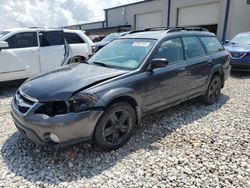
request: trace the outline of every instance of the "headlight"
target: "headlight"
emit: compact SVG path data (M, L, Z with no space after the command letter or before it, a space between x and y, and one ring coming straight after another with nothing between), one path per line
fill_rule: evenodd
M69 102L70 102L70 111L73 112L78 113L76 112L81 112L88 109L88 108L92 107L96 104L97 98L93 94L85 93L78 93L72 97Z

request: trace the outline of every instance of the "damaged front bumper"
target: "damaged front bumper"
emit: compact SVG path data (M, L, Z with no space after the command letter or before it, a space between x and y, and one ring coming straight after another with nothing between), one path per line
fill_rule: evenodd
M39 107L40 103L35 103L33 107L28 112L24 114L19 111L13 99L11 106L12 108L12 115L16 126L20 133L30 140L40 145L57 145L64 146L74 144L83 141L91 140L98 120L103 112L102 110L91 110L78 113L71 113L63 115L59 115L52 117L46 115L40 114L34 114L35 110Z

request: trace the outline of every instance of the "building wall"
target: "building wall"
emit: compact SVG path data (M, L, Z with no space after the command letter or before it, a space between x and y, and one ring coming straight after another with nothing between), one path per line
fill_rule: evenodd
M226 39L230 39L240 32L243 32L250 31L250 4L247 4L247 0L231 0L229 15L228 24L226 35Z
M178 9L186 7L197 6L207 4L215 3L219 3L220 5L220 10L218 20L217 35L219 39L222 39L224 22L225 16L226 0L172 0L171 3L170 23L170 26L177 26L178 24ZM190 18L186 18L188 19L192 19L191 16ZM208 9L207 11L209 11ZM199 16L198 14L197 16Z
M105 26L105 24L102 20L101 22L96 22L84 24L81 25L81 28L82 30L91 29L101 28Z
M246 2L250 0L246 0L171 0L170 11L170 18L168 18L168 4L169 0L145 0L145 2L132 4L119 7L115 7L110 9L105 9L106 19L106 23L101 22L97 22L85 24L80 25L81 30L103 28L103 23L105 27L114 27L124 25L131 25L131 29L134 30L136 23L136 15L142 15L148 13L161 12L161 22L163 27L168 25L168 19L170 26L178 26L178 12L181 8L188 7L198 7L204 5L208 5L214 3L219 3L219 13L215 16L218 18L217 27L217 36L220 40L224 39L229 39L236 35L237 33L246 31L250 31L250 5ZM228 21L226 26L225 24L226 16L226 11L227 5L229 1L230 1ZM204 10L204 6L197 15L204 16L205 13L209 14L209 10ZM189 20L197 16L191 13L186 14L187 18L183 20ZM79 25L77 26L68 26L71 28L79 29ZM223 36L225 33L225 38Z
M158 12L158 11L162 12L162 26L166 26L167 20L167 0L153 0L155 1L150 1L142 3L135 4L122 7L120 7L112 9L107 9L106 12L107 21L108 27L111 27L121 25L131 25L132 29L135 29L135 16L139 14L141 14L153 12Z

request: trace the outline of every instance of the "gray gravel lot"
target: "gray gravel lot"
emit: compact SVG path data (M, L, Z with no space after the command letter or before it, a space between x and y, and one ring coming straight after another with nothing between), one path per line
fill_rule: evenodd
M1 86L0 93L0 152L0 186L9 187L106 187L250 187L250 74L242 74L236 73L227 82L219 103L211 106L206 106L195 101L191 101L161 112L146 117L127 145L119 150L110 152L104 152L87 144L70 147L56 151L34 145L22 137L15 128L10 114L10 107L11 97L18 86Z

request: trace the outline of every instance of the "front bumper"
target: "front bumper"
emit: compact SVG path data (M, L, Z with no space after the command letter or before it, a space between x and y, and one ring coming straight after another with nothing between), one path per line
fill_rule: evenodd
M244 71L249 72L250 70L250 61L248 62L249 61L237 60L232 59L230 63L232 67L232 70L235 71Z
M79 113L71 113L64 115L60 115L53 117L49 117L45 115L37 114L30 114L32 113L23 114L18 111L13 100L12 102L12 115L16 126L20 133L30 140L40 145L58 145L62 146L71 145L83 141L91 140L97 122L103 111L99 110L87 111ZM49 136L52 132L55 135L59 138L59 142L57 144L51 140Z

